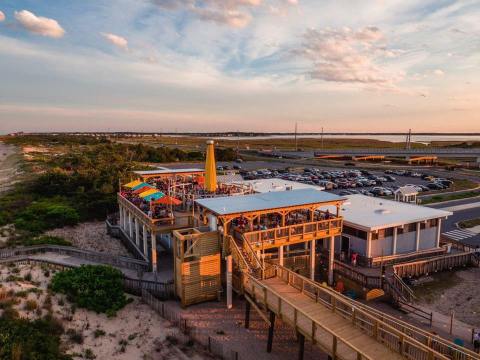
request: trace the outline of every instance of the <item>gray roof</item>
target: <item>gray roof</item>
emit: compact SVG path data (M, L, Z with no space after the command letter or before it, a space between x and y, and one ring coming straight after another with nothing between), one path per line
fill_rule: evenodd
M312 204L316 204L334 201L342 201L346 199L327 192L310 189L301 189L299 190L260 193L258 194L235 196L199 199L195 201L203 207L218 215L225 215L257 211Z
M180 173L186 173L203 172L206 170L197 168L183 169L168 169L164 168L162 169L152 170L138 171L134 171L135 174L142 175L154 175L158 174L159 175L173 173L171 174Z

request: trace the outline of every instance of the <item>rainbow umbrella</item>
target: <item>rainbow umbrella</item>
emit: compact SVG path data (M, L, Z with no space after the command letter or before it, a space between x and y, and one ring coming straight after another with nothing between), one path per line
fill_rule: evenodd
M147 190L139 194L140 197L144 198L149 195L159 192L157 189L151 189Z
M173 197L169 196L163 196L163 197L155 201L155 204L172 205L179 205L183 202L182 201Z
M123 187L132 188L139 185L140 184L142 184L142 181L136 180L133 181L124 185L125 186Z
M133 193L138 194L139 194L146 191L150 189L156 189L152 186L148 185L146 186L142 186L138 188L136 188L133 192Z
M162 192L158 192L145 196L144 199L146 201L150 201L155 200L157 201L165 196Z

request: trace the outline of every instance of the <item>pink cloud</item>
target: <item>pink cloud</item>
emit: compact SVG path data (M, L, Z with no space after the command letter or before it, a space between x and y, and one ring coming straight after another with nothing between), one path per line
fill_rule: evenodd
M21 10L23 11L15 12L15 19L28 31L38 35L55 38L59 38L64 37L65 31L59 24L56 20L43 17L39 17L32 13L26 10Z
M5 16L3 12L1 10L0 13L0 22L4 21L5 20Z
M123 37L110 33L101 33L102 36L109 42L115 46L119 48L124 50L128 50L128 41Z

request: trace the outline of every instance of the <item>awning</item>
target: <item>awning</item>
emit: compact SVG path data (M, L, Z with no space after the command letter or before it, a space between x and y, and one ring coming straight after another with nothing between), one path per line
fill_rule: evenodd
M144 198L145 201L153 201L151 200L157 201L161 200L165 195L161 192L156 192L156 193L149 195L145 197Z
M131 182L124 185L125 186L123 187L132 188L140 184L142 184L142 181L138 180L135 180Z
M170 205L178 205L182 204L182 201L173 197L169 196L165 196L155 201L155 204Z
M140 197L144 198L149 195L159 192L157 189L151 189L147 190L139 194Z

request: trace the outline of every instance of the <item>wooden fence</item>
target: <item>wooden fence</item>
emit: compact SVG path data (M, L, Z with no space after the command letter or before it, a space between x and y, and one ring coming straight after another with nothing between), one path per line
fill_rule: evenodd
M33 254L50 252L80 258L88 261L110 265L121 268L143 272L148 271L149 265L147 262L140 260L123 256L116 256L67 246L51 245L36 245L38 246L33 246L10 248L0 250L0 259L4 259L22 256L35 255Z

